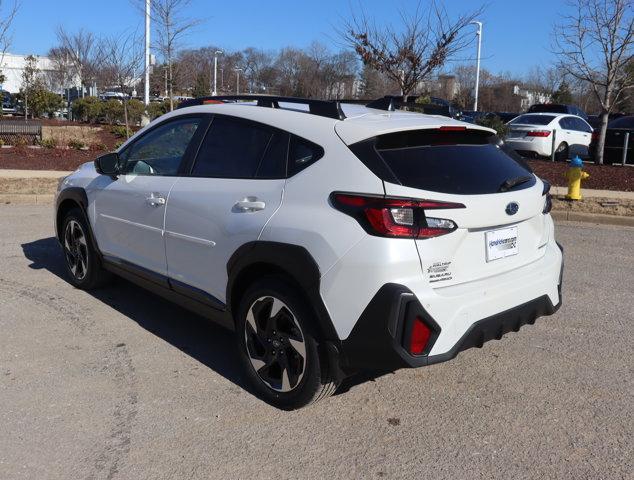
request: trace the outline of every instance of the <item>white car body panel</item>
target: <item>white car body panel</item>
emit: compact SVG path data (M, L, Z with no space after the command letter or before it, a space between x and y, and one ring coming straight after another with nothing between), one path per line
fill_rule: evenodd
M538 180L530 187L508 192L478 195L456 195L422 190L382 181L364 165L347 146L375 136L405 130L461 125L475 130L491 130L442 117L402 112L385 112L359 107L349 109L355 116L341 121L300 112L243 105L227 104L189 107L161 116L130 139L131 143L158 122L187 113L214 113L242 117L276 127L318 144L324 149L323 158L286 180L265 180L123 175L116 180L97 174L92 164L86 164L64 180L60 188L84 187L88 198L88 216L100 251L181 282L225 302L227 283L227 261L244 243L259 240L304 247L317 264L321 278L319 292L340 341L347 339L375 294L387 283L407 286L442 329L429 355L443 354L451 350L473 323L546 295L557 306L562 254L555 241L552 218L544 212L544 184ZM453 220L458 228L445 236L424 240L385 238L368 234L356 219L334 208L329 197L334 192L393 196L461 203L467 208L435 210L431 216ZM485 232L516 225L518 254L488 262L485 257ZM523 149L526 143L541 155L550 153L550 138L506 141L514 148ZM266 204L262 210L247 212L234 210L237 202L251 196ZM437 263L448 263L449 276L441 282L431 282L430 272ZM164 206L148 205L148 200L153 194L167 199ZM517 213L511 217L504 210L511 201L520 204Z

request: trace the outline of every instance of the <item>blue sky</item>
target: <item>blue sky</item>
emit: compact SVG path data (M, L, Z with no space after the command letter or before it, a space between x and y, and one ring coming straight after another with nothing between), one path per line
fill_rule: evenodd
M228 49L241 49L248 46L271 49L292 45L303 47L317 39L337 50L335 28L350 12L352 7L362 4L368 16L398 24L398 10L415 8L419 0L252 0L230 1L192 0L189 17L202 19L203 23L185 39L187 48L216 44ZM477 0L446 0L445 5L451 15L468 11L486 3L487 7L483 16L483 67L495 73L508 72L523 76L533 65L547 66L554 59L550 51L552 27L566 7L564 0L491 0L484 2ZM21 8L15 21L11 52L21 54L45 54L55 42L55 30L60 24L71 31L82 27L99 34L110 34L142 27L142 13L132 5L132 0L21 0Z

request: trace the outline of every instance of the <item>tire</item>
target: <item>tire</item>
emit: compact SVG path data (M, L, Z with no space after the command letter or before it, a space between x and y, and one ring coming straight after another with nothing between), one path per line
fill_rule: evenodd
M333 371L326 356L319 353L318 343L320 339L316 331L314 314L293 285L280 277L265 277L254 283L241 298L236 325L236 336L240 359L249 382L259 397L275 407L286 410L298 409L333 394L338 386L332 375Z
M555 152L555 160L558 161L565 161L568 159L569 155L569 148L567 143L566 142L562 142L557 148Z
M90 290L103 286L111 280L112 275L102 268L98 254L93 247L91 232L83 212L78 208L74 208L67 213L63 220L62 227L62 247L64 255L65 267L71 284L77 288L84 290Z

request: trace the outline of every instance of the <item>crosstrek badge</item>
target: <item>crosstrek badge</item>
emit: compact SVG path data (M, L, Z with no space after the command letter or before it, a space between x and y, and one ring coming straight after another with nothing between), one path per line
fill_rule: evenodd
M451 266L451 261L438 261L440 262L435 262L429 265L426 269L427 274L430 282L433 283L438 282L447 281L452 279Z

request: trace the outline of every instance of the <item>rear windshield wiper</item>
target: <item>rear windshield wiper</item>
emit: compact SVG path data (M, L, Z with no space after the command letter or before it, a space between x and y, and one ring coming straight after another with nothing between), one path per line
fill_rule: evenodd
M527 175L505 180L500 186L498 192L505 192L516 186L520 185L529 181L533 178L532 175Z

